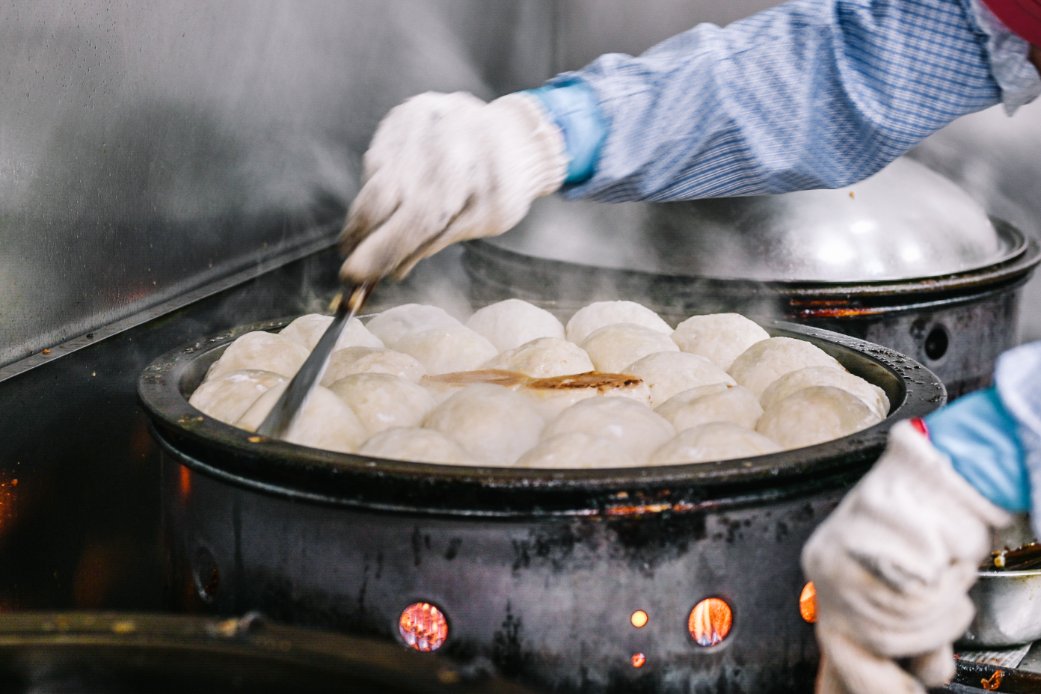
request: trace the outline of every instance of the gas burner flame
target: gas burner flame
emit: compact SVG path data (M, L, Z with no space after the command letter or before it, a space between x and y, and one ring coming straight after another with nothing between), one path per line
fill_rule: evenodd
M799 611L802 618L805 622L812 624L816 622L816 590L813 581L806 583L801 592L799 598Z
M698 603L691 611L688 621L688 627L691 637L699 646L706 647L717 645L727 638L732 628L733 618L732 610L725 600L718 598L706 598Z
M418 602L410 605L402 611L399 621L399 632L406 645L419 652L431 652L440 648L447 641L448 631L447 618L436 606L426 602Z

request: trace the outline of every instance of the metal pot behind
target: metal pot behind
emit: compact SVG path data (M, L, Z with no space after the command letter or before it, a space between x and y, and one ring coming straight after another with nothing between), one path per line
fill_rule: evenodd
M990 384L995 357L1016 344L1021 290L1041 259L1038 243L1007 223L991 218L957 185L918 163L900 158L874 176L846 189L803 191L778 195L668 203L606 204L545 198L537 202L525 221L507 235L466 243L464 263L478 299L488 301L512 297L540 300L587 301L622 298L645 302L658 310L688 314L733 311L764 319L779 318L839 332L887 346L917 359L940 375L952 397Z
M924 367L890 350L825 331L779 323L766 326L774 334L805 338L833 355L851 371L884 387L894 408L886 421L852 436L796 451L725 462L638 469L549 471L458 467L375 460L265 441L201 415L185 401L209 366L239 333L279 327L277 323L248 326L172 352L153 363L141 376L139 391L162 449L164 529L169 555L175 606L229 613L257 608L279 619L399 640L399 616L412 603L433 603L445 616L449 635L440 652L455 659L488 658L505 674L553 691L807 691L811 686L818 656L811 626L800 617L800 550L809 533L880 453L891 422L931 411L945 400L942 383ZM689 619L696 603L711 596L725 600L732 610L732 630L721 643L702 648L691 635ZM638 609L646 612L647 624L638 629L631 620Z
M998 222L998 226L1021 250L1009 260L994 266L943 277L876 283L763 282L738 278L699 278L593 266L538 257L483 241L467 242L463 259L475 296L483 303L514 297L536 302L555 296L576 302L624 298L640 301L660 312L696 313L735 312L758 318L777 317L880 344L913 357L939 375L952 398L989 385L997 356L1018 343L1017 323L1023 287L1041 259L1041 249L1036 241L1022 237L1012 228Z

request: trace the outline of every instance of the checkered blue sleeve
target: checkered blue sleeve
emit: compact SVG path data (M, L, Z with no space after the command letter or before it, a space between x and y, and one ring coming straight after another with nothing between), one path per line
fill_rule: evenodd
M986 37L973 16L969 0L794 0L722 28L705 23L662 43L638 57L609 53L582 70L557 77L554 83L584 83L594 91L608 128L592 177L563 191L567 197L617 201L644 199L657 201L785 192L800 189L840 187L864 179L955 118L1000 102L1001 92L990 71L985 49Z

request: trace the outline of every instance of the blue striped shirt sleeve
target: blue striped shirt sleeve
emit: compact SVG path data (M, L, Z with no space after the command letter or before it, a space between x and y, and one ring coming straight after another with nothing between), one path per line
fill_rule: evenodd
M722 28L706 23L669 39L639 57L606 54L582 70L561 75L553 83L583 82L595 92L608 129L592 178L564 190L566 197L607 201L650 200L659 201L787 192L801 189L842 187L867 177L955 118L1000 102L1001 92L990 71L985 46L987 38L975 20L967 0L794 0Z

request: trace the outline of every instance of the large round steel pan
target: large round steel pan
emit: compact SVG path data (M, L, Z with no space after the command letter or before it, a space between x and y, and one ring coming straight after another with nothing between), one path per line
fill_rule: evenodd
M487 657L504 674L552 691L659 691L770 692L809 691L818 658L812 628L800 615L800 550L808 535L879 455L893 421L927 413L945 401L943 385L926 367L888 349L834 333L782 323L767 324L770 333L807 339L886 391L893 407L887 420L854 435L800 450L724 462L628 469L551 471L441 466L326 452L258 438L209 418L189 406L186 399L227 344L244 331L279 328L281 321L245 327L179 348L155 361L140 377L139 392L162 448L164 523L171 565L172 597L178 608L231 612L257 608L282 620L404 641L398 626L404 608L417 601L436 605L446 618L448 635L441 652L455 658ZM692 636L690 618L694 605L711 596L725 600L732 609L732 630L722 642L704 648ZM640 609L648 616L640 629L630 619Z

